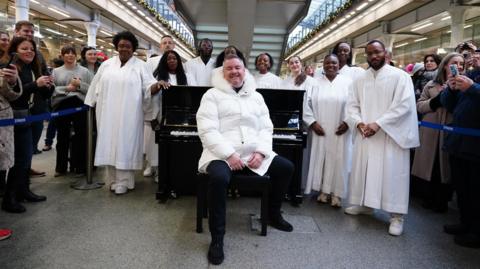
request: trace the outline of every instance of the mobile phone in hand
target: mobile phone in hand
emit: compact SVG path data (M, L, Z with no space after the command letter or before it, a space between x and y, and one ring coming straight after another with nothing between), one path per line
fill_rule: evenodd
M6 68L10 68L11 70L11 65L15 65L18 60L18 54L14 52L13 51L10 55L10 57L9 61L6 66Z
M449 65L450 71L452 76L454 77L458 75L459 74L458 70L457 65L451 64L453 65Z

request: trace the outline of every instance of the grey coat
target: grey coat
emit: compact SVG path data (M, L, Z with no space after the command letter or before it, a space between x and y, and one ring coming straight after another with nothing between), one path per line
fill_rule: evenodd
M14 162L14 143L13 126L7 126L3 127L0 127L0 170L7 170L13 166ZM12 101L18 98L22 93L22 84L20 80L17 83L19 92L15 92L13 88L9 86L5 80L0 75L0 119L6 119L13 118L13 114L11 106L9 101Z
M416 176L430 182L436 154L438 152L439 156L441 180L442 183L448 183L450 180L450 168L448 158L448 153L441 150L444 140L444 132L437 130L424 127L420 127L419 133L421 146L416 148L412 168L412 175ZM430 80L425 86L420 97L417 102L417 109L418 113L423 114L423 121L439 124L449 124L452 120L452 115L445 108L440 107L433 111L430 104L432 99L441 93L443 86Z

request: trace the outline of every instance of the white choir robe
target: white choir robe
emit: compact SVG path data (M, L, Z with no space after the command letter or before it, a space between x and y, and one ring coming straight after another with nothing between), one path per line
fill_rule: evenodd
M260 74L258 71L254 76L257 86L257 88L264 89L281 89L283 83L282 79L270 72L268 72L265 74Z
M304 99L303 103L305 103L306 97L308 92L314 89L318 83L315 79L309 76L306 76L306 80L300 85L295 85L293 76L289 75L283 81L281 88L282 89L305 90ZM307 139L307 143L306 147L303 151L302 165L301 169L302 173L302 188L306 187L307 178L309 167L309 160L311 145L311 138L312 136L311 131L308 130L308 126L305 125L303 121L303 130L307 130L308 134Z
M318 136L315 132L311 131L311 142L309 166L307 181L305 188L305 193L309 194L312 190L319 191L339 197L343 197L348 176L349 167L348 167L351 149L351 131L349 130L341 136L335 134L339 125L346 120L346 103L348 98L348 94L352 86L352 80L345 76L339 74L333 81L328 80L325 76L318 78L318 87L314 88L306 93L307 95L304 105L303 114L303 120L308 127L314 122L316 122L321 125L325 132L325 136Z
M150 87L157 82L148 69L146 63L136 57L132 57L121 67L120 57L116 56L102 63L89 88L85 100L85 104L96 108L97 129L98 131L95 158L95 166L112 166L119 170L138 170L142 168L143 158L142 154L144 110L148 107L151 101Z
M405 72L389 65L384 65L380 70L376 71L370 68L355 82L347 104L348 125L355 135L352 170L349 183L349 200L351 204L362 205L377 209L382 209L388 212L404 214L408 213L410 171L409 162L410 149L419 146L418 124L413 86L410 76ZM380 126L380 130L374 135L368 138L363 138L355 126L362 122L366 124L375 122Z
M158 146L155 142L155 133L153 130L149 121L145 121L144 126L144 152L146 156L146 160L148 161L149 165L154 167L158 166ZM161 92L152 98L152 102L151 107L153 108L151 111L159 115L154 115L149 118L156 118L161 119ZM172 85L178 85L176 75L174 74L169 74L169 78L168 82ZM196 86L196 83L193 77L186 73L187 81L188 86Z
M339 71L338 73L345 76L350 78L353 82L354 81L360 77L362 76L362 75L365 71L363 68L355 66L352 66L344 65ZM324 72L322 67L321 69L316 71L314 75L315 78L320 78L322 77Z
M202 60L201 57L196 57L186 62L185 69L186 73L190 74L196 82L196 86L212 86L211 78L213 69L215 68L215 59L210 58L206 65Z
M313 78L309 76L306 76L306 80L300 85L295 85L295 79L293 76L289 75L283 81L281 87L281 89L303 90L307 91L313 88L317 83L317 81Z

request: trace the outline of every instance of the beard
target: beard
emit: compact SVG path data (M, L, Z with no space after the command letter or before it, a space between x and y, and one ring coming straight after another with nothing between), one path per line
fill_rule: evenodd
M375 62L375 64L370 61L367 60L367 62L369 66L370 67L371 67L376 70L380 69L383 65L384 66L386 61L384 57L377 65Z

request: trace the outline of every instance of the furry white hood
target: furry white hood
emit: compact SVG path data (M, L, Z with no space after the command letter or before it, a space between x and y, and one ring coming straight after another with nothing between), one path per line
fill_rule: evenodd
M212 83L213 87L218 89L227 93L235 94L236 93L234 89L233 88L224 77L223 72L223 67L218 67L213 70L212 75ZM239 90L239 94L244 95L248 95L255 91L257 87L256 86L255 80L254 78L247 69L245 69L245 73L244 84L240 91Z

